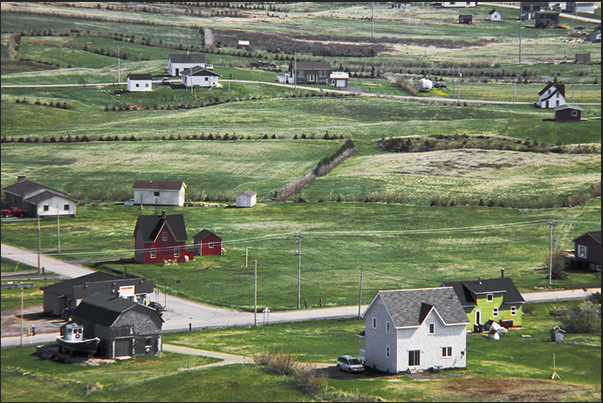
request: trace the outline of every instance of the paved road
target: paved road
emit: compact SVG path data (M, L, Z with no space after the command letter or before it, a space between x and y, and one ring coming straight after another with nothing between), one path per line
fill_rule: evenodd
M164 321L163 332L170 332L237 326L246 326L320 319L351 318L358 317L359 309L358 305L272 312L265 315L261 311L256 314L192 302L172 295L166 295L160 292L156 300L167 307L163 317ZM594 292L601 292L601 288L594 288L586 290L570 290L522 293L526 302L537 302L582 299ZM40 267L68 278L77 277L94 272L91 269L41 254L40 259ZM17 261L37 267L38 253L2 243L1 248L1 257ZM59 332L54 333L38 334L32 338L31 343L35 344L45 343L54 341ZM2 348L20 345L21 337L2 337ZM29 338L24 338L23 344L30 343ZM362 305L360 311L364 311L368 305Z

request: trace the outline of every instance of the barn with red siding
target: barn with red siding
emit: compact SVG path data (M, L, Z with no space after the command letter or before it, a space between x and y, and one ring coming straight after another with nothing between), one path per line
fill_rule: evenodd
M581 121L581 113L585 110L581 107L576 105L565 104L560 106L555 107L555 121L561 121L565 122L572 121Z
M140 263L179 263L194 259L193 252L186 251L186 245L187 237L183 214L167 215L163 209L161 216L138 216L134 233L135 241L135 260Z
M222 239L207 229L203 229L203 230L193 237L194 241L194 249L195 255L221 255L222 247Z

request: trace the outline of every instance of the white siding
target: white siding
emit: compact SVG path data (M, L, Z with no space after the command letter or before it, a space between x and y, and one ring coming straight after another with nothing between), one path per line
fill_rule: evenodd
M134 204L153 205L165 205L184 206L185 194L184 187L178 191L174 190L152 189L134 189ZM154 194L158 191L158 195Z
M191 86L196 87L207 88L214 87L218 86L218 78L220 77L214 76L192 75L182 76L181 81L183 85L190 88Z
M57 195L37 204L37 214L42 217L43 216L49 216L56 217L58 211L58 216L74 216L76 213L76 204L75 202L65 198Z
M150 80L132 80L128 79L127 84L127 90L133 92L148 91L152 91L152 81Z
M168 60L168 71L170 76L180 76L183 70L192 68L193 67L198 66L202 68L206 67L207 63L172 63L171 60Z

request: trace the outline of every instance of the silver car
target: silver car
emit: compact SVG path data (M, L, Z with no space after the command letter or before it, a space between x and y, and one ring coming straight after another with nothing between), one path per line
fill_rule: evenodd
M352 356L347 355L343 355L338 358L337 363L337 367L339 370L351 373L359 373L364 371L364 366L360 360Z

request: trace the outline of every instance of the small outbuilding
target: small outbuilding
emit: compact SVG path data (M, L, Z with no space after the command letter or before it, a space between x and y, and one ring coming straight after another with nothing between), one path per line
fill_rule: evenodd
M133 192L134 204L161 205L183 206L185 201L185 194L187 186L184 182L158 181L154 181L136 180L132 188Z
M133 92L152 91L152 74L128 74L127 79L127 90Z
M567 122L574 121L581 121L581 115L584 110L582 107L575 105L566 104L555 107L555 121Z
M222 249L222 240L219 236L206 229L204 229L193 237L194 243L194 255L221 255Z
M433 86L433 82L425 77L419 80L419 91L424 92L430 92Z
M458 23L461 24L472 24L472 20L473 16L470 14L461 14L460 16L459 14Z
M100 341L96 355L98 357L112 359L122 359L140 356L159 355L162 351L162 328L163 320L155 309L122 298L118 296L99 292L83 299L70 316L72 321L84 327L83 339L98 337Z
M545 11L541 12L535 12L535 28L541 28L545 29L550 28L555 28L559 26L559 13L550 11Z
M487 16L487 20L492 21L501 21L502 19L502 14L498 11L494 9L490 11Z
M256 203L256 199L257 193L254 192L249 189L248 189L236 195L236 207L253 207Z
M588 65L592 64L591 59L591 52L577 52L575 55L575 64L583 64Z
M333 87L338 88L344 88L348 86L349 74L345 72L341 72L337 71L336 72L332 72L330 75L330 83Z
M558 326L554 326L550 331L550 340L553 342L561 342L565 341L565 334L566 332Z
M248 40L238 40L238 43L237 48L243 50L247 50L247 51L251 50L250 41Z

